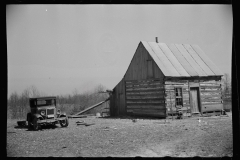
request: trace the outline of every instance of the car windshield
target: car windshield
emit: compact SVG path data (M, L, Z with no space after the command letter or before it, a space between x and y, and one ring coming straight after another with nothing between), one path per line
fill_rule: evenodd
M55 100L53 99L51 100L36 100L35 102L35 106L39 107L44 106L55 106Z

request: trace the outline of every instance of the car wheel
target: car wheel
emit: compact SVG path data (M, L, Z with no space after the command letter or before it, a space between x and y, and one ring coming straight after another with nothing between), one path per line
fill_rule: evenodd
M41 128L39 124L37 123L38 119L37 117L34 117L33 122L33 130L37 131L38 130Z
M61 127L67 127L69 123L68 120L67 116L64 120L60 120L60 123Z

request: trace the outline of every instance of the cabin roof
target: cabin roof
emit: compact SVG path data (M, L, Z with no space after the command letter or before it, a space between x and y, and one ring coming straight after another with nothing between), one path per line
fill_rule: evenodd
M171 44L161 43L151 42L141 41L141 42L158 66L166 77L194 77L199 76L203 77L212 76L223 76L223 74L218 68L208 57L204 52L198 45L182 44Z

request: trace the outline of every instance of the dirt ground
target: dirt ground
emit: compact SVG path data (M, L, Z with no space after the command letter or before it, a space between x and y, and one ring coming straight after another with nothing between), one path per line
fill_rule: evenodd
M215 157L232 156L232 115L229 111L228 116L220 117L221 116L204 117L200 117L200 122L198 117L194 117L177 120L167 119L166 123L164 119L136 119L136 123L130 118L101 118L93 117L69 119L69 126L66 128L61 128L59 123L55 129L49 128L44 128L39 131L31 131L26 128L17 127L17 122L13 120L8 120L7 125L7 157L47 157L51 156L56 157L131 157L139 156L144 157L162 157L166 156L177 157L192 157L196 156L207 157ZM94 124L89 126L81 125L77 125L76 121L82 121Z

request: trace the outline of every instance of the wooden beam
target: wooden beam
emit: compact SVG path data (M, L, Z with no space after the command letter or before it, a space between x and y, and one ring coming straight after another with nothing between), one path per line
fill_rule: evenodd
M140 112L151 113L162 112L166 110L166 108L127 108L127 111L130 112Z
M127 109L165 109L165 106L163 105L155 106L157 105L147 105L141 106L137 105L133 105L131 106L127 106Z
M129 95L153 95L154 94L165 95L164 90L160 91L156 91L152 92L148 91L150 92L144 92L146 91L142 92L126 92L127 97Z
M156 83L161 83L164 81L161 79L144 79L140 80L127 80L124 82L128 85L129 84L144 84L144 83L148 84L151 83L149 84Z
M214 85L210 86L200 86L200 89L221 89L221 86L220 85L216 86L218 85L212 86Z
M160 106L166 104L164 102L160 103L159 102L157 103L126 103L127 106L134 106L138 105L141 106L139 105L144 106L150 105L155 106Z
M203 107L203 112L210 111L218 110L222 110L223 108L223 104L221 103L219 104L205 104Z
M201 90L201 93L211 92L214 93L221 93L221 92L220 88L219 90Z
M139 91L137 92L141 91L145 91L143 92L148 91L162 91L165 89L162 87L159 87L155 88L130 88L126 89L126 92L134 92Z
M171 89L180 88L187 89L189 87L186 85L165 85L165 89Z
M132 100L136 101L143 100L165 100L165 98L163 97L159 98L161 97L127 97L126 101L127 100Z
M220 95L202 95L201 98L204 99L222 99L222 95L218 94Z
M97 107L105 102L109 100L109 98L107 98L107 99L101 102L87 108L82 111L79 112L73 115L79 115L84 113L92 109Z
M129 93L134 92L148 92L159 91L163 91L166 89L162 88L153 88L151 89L139 89L129 90L125 91Z
M208 102L204 103L203 101L202 105L204 106L205 105L211 105L220 104L224 104L219 102L210 103Z
M202 99L203 104L205 102L222 102L222 99Z
M153 100L149 99L151 100L147 99L135 99L133 100L132 98L131 100L127 100L126 102L127 104L134 103L164 103L164 99L162 100Z
M126 85L126 88L148 88L161 87L165 85L161 84L132 84L130 85Z
M148 95L150 94L146 95L128 95L127 94L126 99L141 99L156 98L164 98L164 95L162 94L154 94Z
M177 80L165 81L164 84L189 84L187 82L189 81L185 80L179 80L175 79Z

